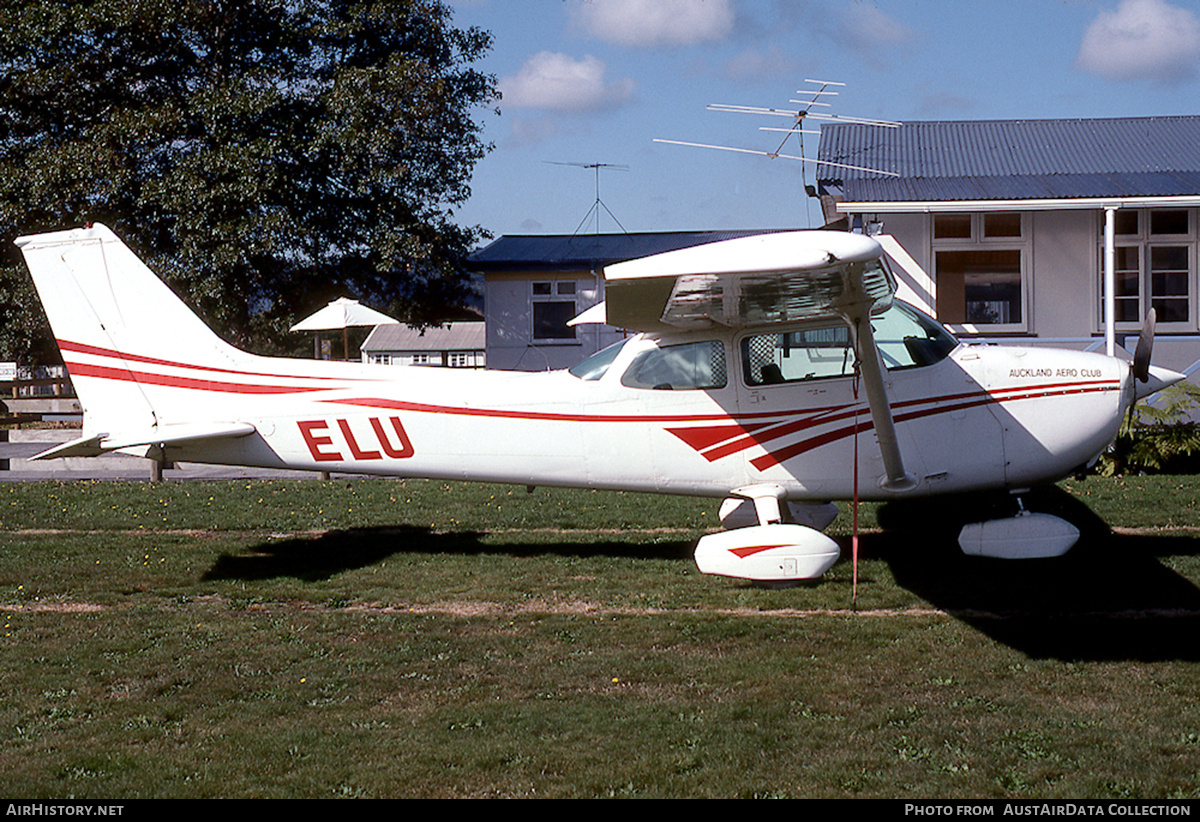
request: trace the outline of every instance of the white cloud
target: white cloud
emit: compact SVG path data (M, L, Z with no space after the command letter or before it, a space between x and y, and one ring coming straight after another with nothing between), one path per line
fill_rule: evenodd
M509 118L510 133L505 143L506 147L535 145L559 136L563 133L560 118L547 116L530 119L518 117Z
M529 58L515 76L500 77L498 84L502 93L502 106L569 112L587 111L607 108L628 101L633 96L634 82L628 78L612 82L605 81L606 64L589 54L578 61L565 54L543 51Z
M732 30L735 17L732 0L592 0L572 7L572 18L575 25L588 34L610 43L638 47L687 45L724 39Z
M885 49L906 45L916 39L916 33L909 27L901 23L873 6L860 3L844 8L844 17L839 19L834 34L834 39L863 53L872 53Z
M1078 68L1115 80L1156 80L1164 82L1176 82L1192 76L1200 63L1200 20L1194 12L1174 6L1162 0L1121 0L1115 11L1102 11L1084 33L1077 61Z
M800 61L796 56L781 49L774 44L763 48L753 47L745 49L728 60L724 65L726 77L739 81L756 81L769 78L775 79L800 73Z

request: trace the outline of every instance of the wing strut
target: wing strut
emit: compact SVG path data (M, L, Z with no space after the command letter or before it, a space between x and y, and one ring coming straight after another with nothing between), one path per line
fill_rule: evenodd
M862 266L850 266L845 279L846 289L844 300L839 307L850 324L856 354L860 361L862 378L887 477L882 487L894 491L906 491L916 486L916 479L905 471L880 365L880 359L870 320L870 311L874 301L865 292L862 275Z

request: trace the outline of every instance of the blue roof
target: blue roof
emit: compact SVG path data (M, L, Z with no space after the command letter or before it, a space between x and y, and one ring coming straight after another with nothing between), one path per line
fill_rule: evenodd
M1200 116L1101 119L908 122L896 129L844 123L823 125L818 159L897 173L900 177L823 167L821 173L824 188L842 188L846 199L855 202L1052 199L1065 198L1200 195Z
M623 261L712 242L790 229L768 230L730 230L575 235L504 235L469 256L466 266L469 270L481 272L526 271L573 271L588 270Z

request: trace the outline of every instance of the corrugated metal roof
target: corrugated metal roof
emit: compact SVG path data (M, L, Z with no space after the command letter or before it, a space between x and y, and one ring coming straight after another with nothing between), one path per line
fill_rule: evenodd
M1003 200L1188 196L1200 193L1200 172L1164 172L1156 174L1101 174L926 178L878 178L847 181L845 185L846 199L853 202L877 202Z
M470 256L466 265L469 270L484 272L517 271L578 271L683 248L745 236L789 230L775 229L771 230L738 230L572 235L504 235Z
M485 346L485 323L480 321L449 322L441 326L431 326L421 330L408 325L400 324L381 325L374 328L361 347L365 351L458 351L483 350Z
M1200 115L1140 118L934 122L909 122L896 129L852 124L823 125L818 156L822 160L899 173L899 178L849 170L837 170L838 180L828 171L821 171L824 185L842 185L847 200L860 202L1200 195Z

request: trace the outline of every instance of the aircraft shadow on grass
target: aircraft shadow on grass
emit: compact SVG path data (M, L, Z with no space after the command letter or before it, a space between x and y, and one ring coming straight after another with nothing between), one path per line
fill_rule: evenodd
M886 561L897 584L989 637L1031 657L1076 661L1163 660L1200 661L1200 588L1162 563L1162 557L1200 554L1200 539L1168 535L1114 534L1090 509L1064 492L1053 488L1030 499L1031 507L1064 517L1079 526L1083 537L1069 553L1061 558L1015 561L965 556L958 548L953 526L941 530L929 524L945 521L946 500L881 507L878 518L888 530L864 535L860 541L860 557ZM691 561L693 542L685 540L649 544L613 541L594 543L484 544L485 534L473 531L437 532L418 525L337 530L313 537L294 537L261 543L238 555L223 554L203 577L207 580L257 580L287 577L316 582L402 554L620 557ZM849 538L842 538L843 564L849 560ZM839 584L829 578L812 585Z
M1064 557L1016 561L965 556L958 548L955 534L932 531L928 523L944 519L948 504L944 499L931 506L910 504L899 510L880 509L880 522L891 530L862 538L859 555L886 560L898 584L992 638L1034 658L1051 658L1074 661L1161 660L1200 661L1200 644L1195 638L1200 627L1200 588L1162 563L1162 557L1200 554L1200 540L1178 535L1116 534L1084 504L1056 487L1028 497L1031 508L1060 516L1080 527L1081 539Z
M256 580L291 577L307 581L320 581L344 572L369 566L392 556L407 553L461 555L497 554L514 557L554 555L576 557L593 556L690 560L695 543L689 541L644 543L614 541L587 543L508 544L504 545L484 544L486 534L472 531L436 532L422 526L384 526L330 531L318 536L274 540L257 545L238 555L223 554L203 576L205 580Z

